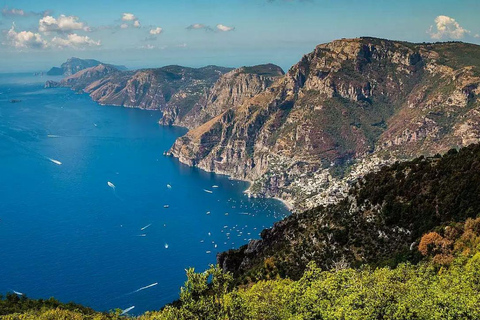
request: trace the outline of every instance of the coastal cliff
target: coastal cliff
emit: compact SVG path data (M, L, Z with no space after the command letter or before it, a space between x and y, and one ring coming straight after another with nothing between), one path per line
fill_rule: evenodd
M252 182L250 194L282 198L299 210L336 202L345 197L350 184L361 176L386 164L422 155L430 155L479 141L480 135L479 101L480 47L472 44L458 43L417 44L372 38L338 40L317 46L314 51L306 55L283 76L278 78L265 90L239 104L226 109L207 122L193 129L176 141L170 153L186 164Z
M202 104L197 104L183 116L179 117L179 108L173 104L165 110L163 117L160 121L161 124L170 125L177 125L189 128L194 128L199 126L229 109L238 107L248 99L266 90L279 77L284 75L283 70L278 66L271 64L243 67L231 71L223 75L218 79L210 90L206 94Z
M196 69L178 66L172 66L134 71L122 71L110 65L99 65L80 71L58 83L48 82L49 87L62 86L89 93L92 98L102 104L161 110L163 114L159 124L188 127L191 131L176 141L168 153L187 165L196 166L207 171L226 174L252 183L248 191L250 195L273 197L283 200L297 211L337 202L345 197L349 188L358 178L387 164L423 155L431 155L478 142L480 137L480 109L478 97L480 90L480 46L458 42L426 44L418 44L373 38L355 38L338 40L317 46L314 51L306 55L285 74L278 66L270 64L234 69L211 66Z
M220 76L232 69L214 66L209 66L201 68L191 68L173 65L160 68L131 71L122 71L110 65L100 65L82 70L56 83L51 81L46 83L46 87L69 87L74 90L88 93L93 100L101 104L150 109L166 110L176 108L177 112L174 118L183 116L197 104L203 104L206 98L206 94Z

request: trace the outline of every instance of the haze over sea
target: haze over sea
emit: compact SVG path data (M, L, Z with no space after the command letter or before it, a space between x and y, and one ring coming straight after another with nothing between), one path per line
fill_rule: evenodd
M175 159L161 155L186 129L158 126L160 112L98 105L85 94L77 94L68 89L43 89L46 78L22 74L1 74L0 79L0 292L19 291L33 298L47 298L52 296L64 302L73 301L101 310L135 306L134 313L157 309L177 298L179 290L185 279L185 268L192 267L203 270L216 261L216 253L245 244L249 239L259 238L259 232L288 214L287 208L280 202L270 199L250 199L242 192L248 187L247 183L208 173L181 164ZM137 292L133 291L155 283L159 284ZM108 180L115 185L115 189L108 186ZM13 104L11 99L22 100Z

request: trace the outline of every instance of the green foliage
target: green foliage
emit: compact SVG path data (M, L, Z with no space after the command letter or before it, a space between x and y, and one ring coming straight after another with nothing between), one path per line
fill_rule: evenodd
M241 68L241 72L248 74L255 74L263 76L269 76L271 77L280 76L284 74L283 70L280 67L273 64L261 64L263 65L249 66L245 66Z
M203 295L193 299L191 295L188 302L177 308L169 307L160 312L149 313L140 318L141 320L160 319L325 319L474 319L480 318L480 252L470 257L459 257L448 267L439 268L429 263L422 263L418 265L400 264L395 270L385 267L376 269L365 267L359 270L349 269L334 271L322 271L311 262L302 277L297 281L284 279L261 281L249 287L236 289L227 292L222 290L207 294L217 299L206 299ZM204 274L196 275L190 271L186 273L189 279L184 290L190 291L192 283L196 283L202 291L206 284ZM224 276L221 272L215 274L213 279Z
M365 263L377 266L394 266L402 262L418 262L422 256L415 250L411 250L412 243L418 245L421 236L437 227L476 217L480 209L480 145L472 145L457 152L454 148L445 155L431 158L420 157L414 160L395 164L384 168L378 172L369 174L351 188L349 197L338 204L317 208L293 215L276 224L273 228L263 232L261 241L255 245L256 250L247 250L247 246L221 254L219 258L220 264L233 273L240 283L275 277L272 272L264 267L264 260L274 257L277 275L298 280L302 275L308 262L314 261L323 269L331 269L342 263L356 268Z
M25 296L20 296L10 293L3 297L0 294L0 320L48 320L67 319L78 320L82 319L89 320L112 320L119 319L117 315L113 313L101 313L87 307L70 302L71 303L62 303L52 297L46 300L41 299L37 300L30 299Z

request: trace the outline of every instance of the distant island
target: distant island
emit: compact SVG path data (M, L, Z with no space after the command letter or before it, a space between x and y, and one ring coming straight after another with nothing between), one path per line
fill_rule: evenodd
M102 64L101 62L93 59L81 59L73 57L69 59L59 67L52 67L47 73L47 75L54 76L69 76L74 74L79 71ZM113 66L120 70L127 70L126 66Z

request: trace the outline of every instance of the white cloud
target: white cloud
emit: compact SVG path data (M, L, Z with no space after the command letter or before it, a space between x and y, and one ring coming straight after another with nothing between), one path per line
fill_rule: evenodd
M123 21L132 21L137 20L136 16L134 14L130 13L123 13L122 18Z
M138 19L134 14L130 13L123 13L122 16L121 20L125 22L119 27L122 29L126 29L130 26L132 26L136 28L140 28L141 26L141 25Z
M220 31L225 32L232 31L236 28L227 26L221 24L217 24L216 28Z
M41 34L28 31L15 32L15 25L12 25L11 29L8 31L7 36L8 44L16 48L28 48L39 49L47 47L47 42L42 38Z
M67 38L54 37L51 42L53 46L55 46L61 48L71 48L78 49L86 47L96 46L100 46L102 42L98 41L95 41L90 38L87 36L82 36L78 35L75 33L67 35Z
M464 38L466 35L470 34L470 31L465 29L453 18L444 15L440 15L435 18L435 26L431 26L428 32L432 39L440 40L441 39L454 39L456 40Z
M152 35L156 35L160 34L163 30L161 27L157 27L157 28L152 29L148 32Z
M77 30L83 30L87 31L91 29L82 22L80 22L78 17L74 16L66 16L62 14L57 19L52 16L48 15L44 17L39 20L39 32L67 32Z

